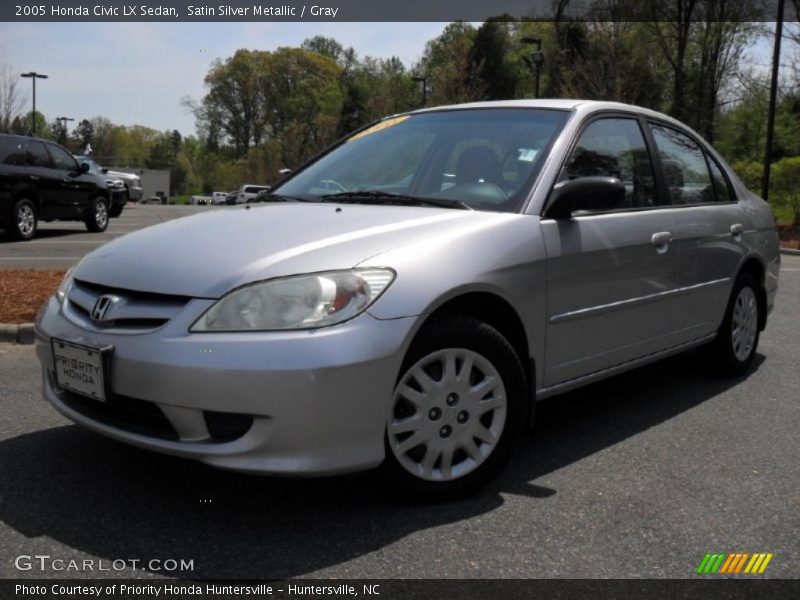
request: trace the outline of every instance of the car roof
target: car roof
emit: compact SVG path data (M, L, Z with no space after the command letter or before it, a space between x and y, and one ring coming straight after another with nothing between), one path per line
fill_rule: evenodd
M514 100L484 101L440 106L420 109L406 114L418 114L454 110L504 108L530 108L564 110L575 112L584 115L602 111L610 111L631 112L668 122L686 129L691 129L683 123L669 116L651 109L629 104L617 102L576 99L518 99Z

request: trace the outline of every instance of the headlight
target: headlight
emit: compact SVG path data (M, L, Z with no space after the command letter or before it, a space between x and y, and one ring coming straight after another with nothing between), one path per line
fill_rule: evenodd
M287 277L248 285L233 291L212 305L191 327L191 332L232 331L292 330L325 327L346 321L361 313L377 299L393 281L395 273L388 269L356 269Z
M70 267L65 274L56 292L56 297L59 303L63 304L68 295L70 289L73 281L73 275L74 267Z

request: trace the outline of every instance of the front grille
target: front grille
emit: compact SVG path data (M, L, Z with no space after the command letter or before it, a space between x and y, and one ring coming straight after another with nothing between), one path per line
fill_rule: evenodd
M190 301L189 297L146 292L110 287L75 279L71 287L68 296L70 312L82 327L88 326L105 330L110 329L133 332L138 332L156 329L164 325L172 318ZM101 320L93 320L92 313L98 300L105 295L112 296L114 300L107 315Z
M71 409L93 420L126 432L167 440L175 441L179 440L178 433L158 406L152 402L116 395L110 396L104 403L66 390L61 390L60 399Z

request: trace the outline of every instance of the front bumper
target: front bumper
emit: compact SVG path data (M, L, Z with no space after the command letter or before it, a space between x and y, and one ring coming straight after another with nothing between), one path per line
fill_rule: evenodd
M178 316L157 331L135 335L86 330L67 319L55 298L50 299L36 321L36 351L43 368L43 395L57 410L76 423L114 439L159 452L195 459L213 466L245 472L316 475L331 474L368 469L380 464L384 457L384 429L396 378L415 324L415 318L379 320L366 313L347 323L314 331L249 333L187 334L188 327L212 301L194 299ZM127 402L142 403L159 413L177 432L175 439L164 439L115 422L96 418L92 410L82 410L73 395L55 386L51 339L55 337L91 346L114 346L109 371L111 393ZM252 417L252 425L238 438L221 442L212 438L205 417L210 412Z
M134 187L127 187L128 199L133 202L137 202L142 199L143 195L143 188L139 187L138 188Z

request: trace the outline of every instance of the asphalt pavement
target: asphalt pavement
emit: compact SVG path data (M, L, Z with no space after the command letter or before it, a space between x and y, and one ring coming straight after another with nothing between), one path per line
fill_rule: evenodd
M50 269L65 269L75 264L86 254L105 243L136 230L173 219L210 210L227 209L223 206L151 205L127 204L119 218L112 218L106 231L102 233L92 233L87 231L84 223L68 221L40 222L38 234L33 240L25 242L9 241L4 232L0 233L0 269L21 268Z
M708 373L698 354L691 352L540 403L536 425L503 475L476 497L444 504L412 505L396 500L371 474L312 480L237 475L119 444L90 433L59 416L39 395L39 370L32 347L0 345L0 578L64 576L64 572L16 571L15 556L42 554L66 560L167 559L194 560L194 571L165 573L149 567L107 572L101 576L142 577L174 576L193 579L313 577L360 578L542 578L691 578L706 552L767 552L775 555L762 577L800 578L800 258L784 256L777 307L763 336L752 373L739 379L721 379ZM70 578L97 576L96 572L68 572Z

